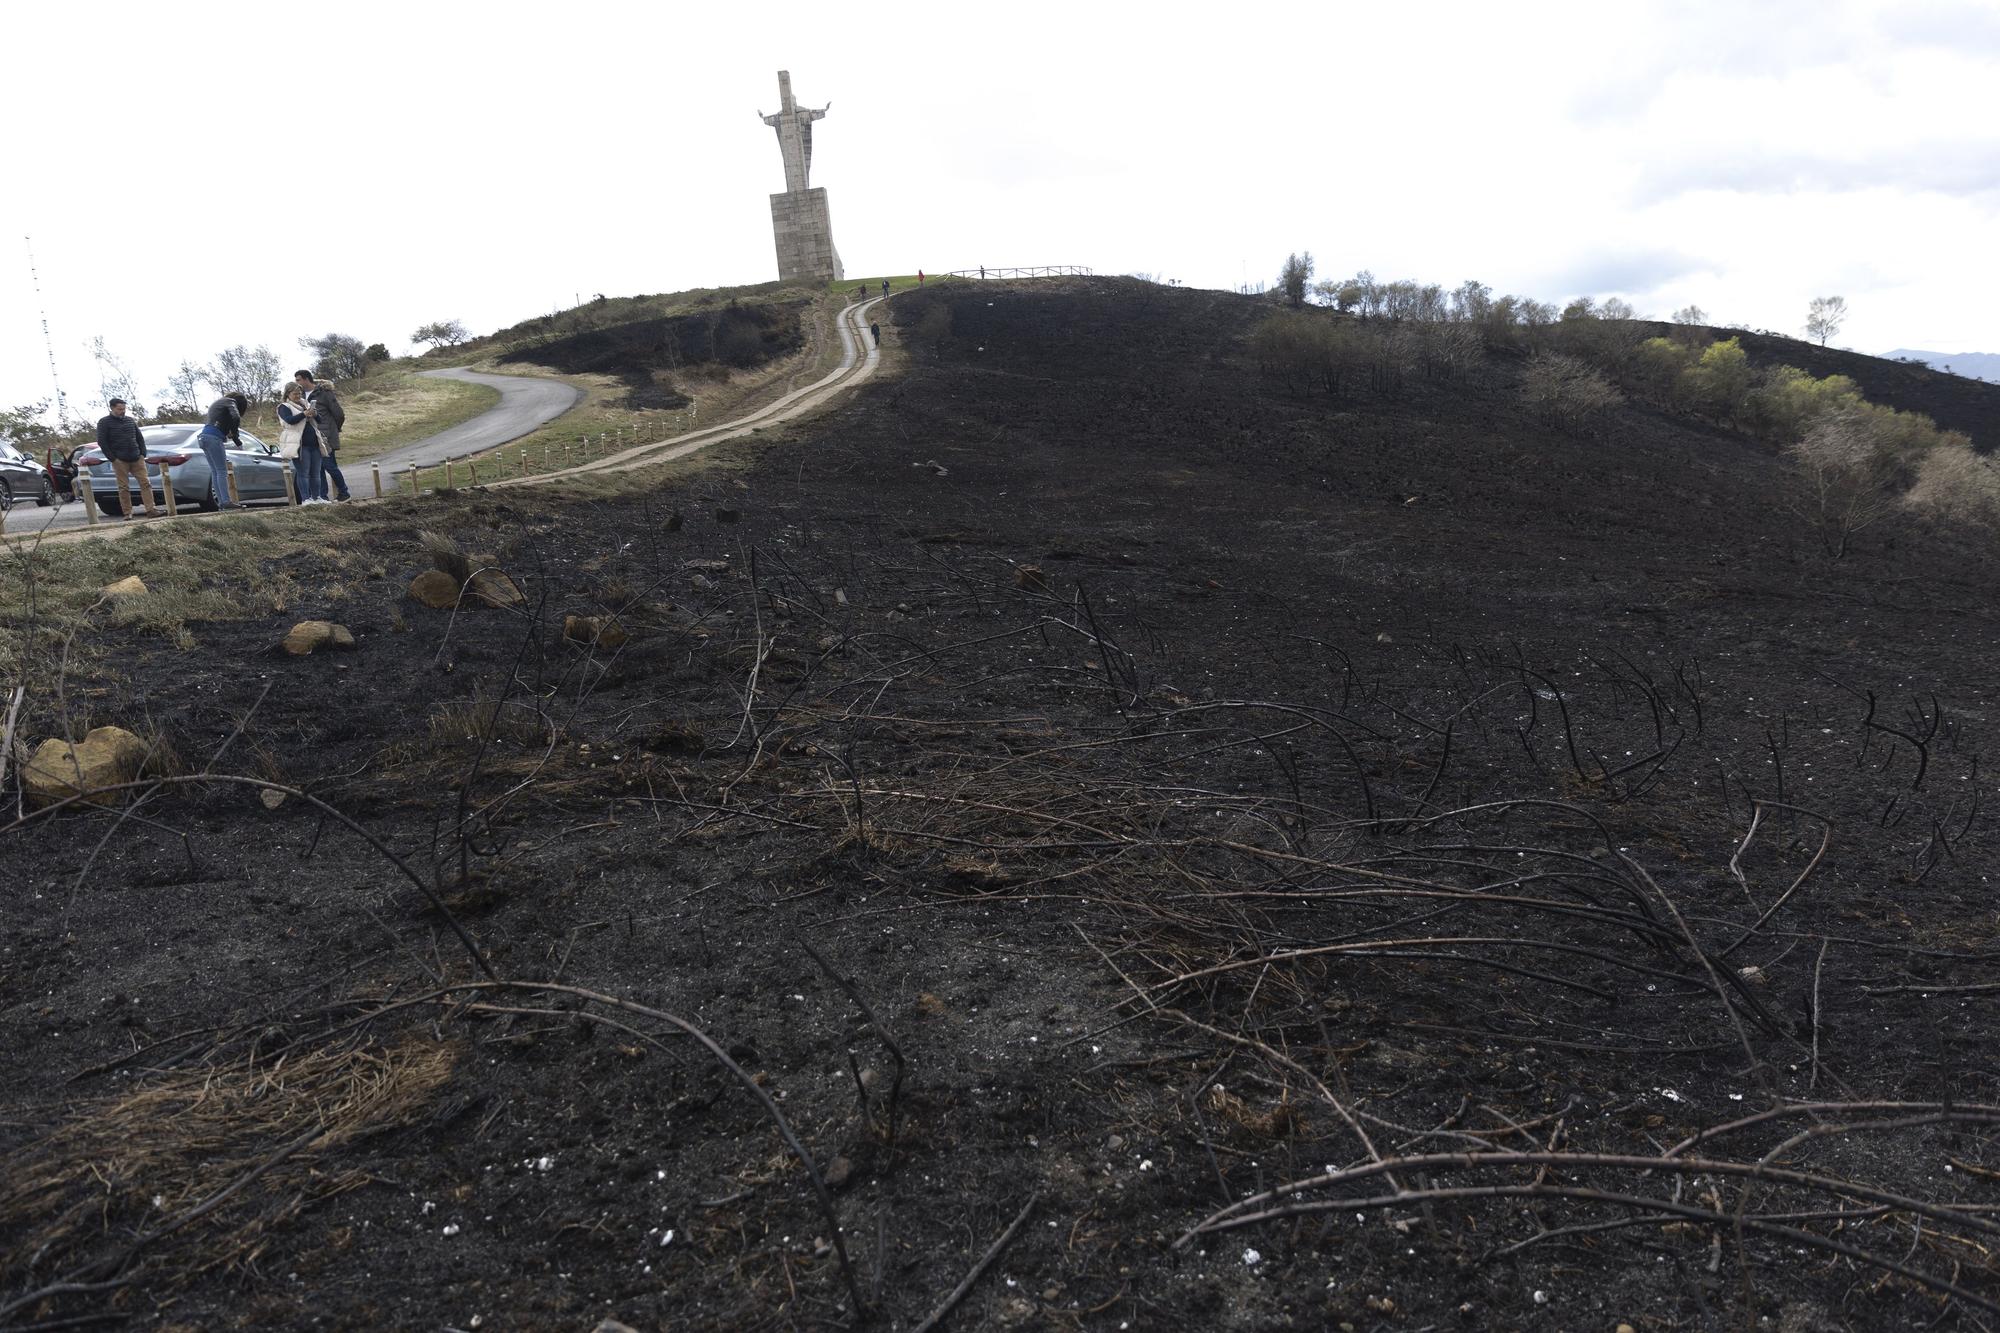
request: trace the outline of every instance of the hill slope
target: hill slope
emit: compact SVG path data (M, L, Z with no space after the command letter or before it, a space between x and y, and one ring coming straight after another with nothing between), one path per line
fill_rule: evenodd
M913 1327L970 1277L957 1327L1171 1328L1907 1328L2000 1296L1980 1209L1999 1204L1989 992L2000 936L1989 872L1997 583L1985 536L1902 523L1829 565L1792 515L1793 485L1768 446L1645 410L1620 410L1596 439L1555 434L1516 405L1517 360L1391 392L1294 398L1260 379L1240 340L1269 307L1240 298L1094 279L899 294L887 340L902 365L838 409L616 496L455 495L314 517L352 528L344 562L295 552L207 587L191 647L124 613L98 638L86 720L154 726L195 771L282 774L391 852L298 795L268 806L242 787L163 790L134 822L76 815L9 830L18 891L0 898L0 1142L23 1185L0 1193L0 1276L8 1299L126 1254L131 1235L237 1190L148 1247L115 1296L80 1282L34 1302L35 1319L166 1309L188 1326L295 1315L293 1274L346 1326L663 1326L711 1329L850 1323L859 1298L882 1327ZM511 569L528 597L515 611L430 612L403 595L442 537ZM285 658L270 646L302 614L345 620L358 656ZM582 613L619 616L627 641L561 628ZM58 701L35 694L24 734L54 730ZM512 988L485 987L455 921ZM171 567L143 532L132 557Z

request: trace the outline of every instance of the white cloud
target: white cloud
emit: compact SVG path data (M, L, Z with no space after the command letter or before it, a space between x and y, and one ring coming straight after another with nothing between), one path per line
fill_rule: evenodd
M1854 346L2000 347L2000 333L1964 293L2000 288L1991 90L2000 76L2000 9L1991 4L1737 3L1313 6L1250 2L1195 11L1055 4L682 7L652 3L492 4L475 9L358 0L301 23L263 4L192 2L10 9L0 36L19 58L0 92L10 186L0 204L0 405L48 395L48 365L20 236L32 233L65 389L76 399L95 389L84 342L101 333L154 390L175 362L243 341L295 355L297 336L336 329L399 348L418 322L455 317L482 331L591 296L757 281L776 276L765 196L783 185L775 142L754 114L776 102L775 69L789 67L802 100L833 105L815 136L814 182L829 187L838 243L855 273L1070 262L1224 287L1271 277L1285 252L1310 247L1328 277L1360 268L1452 284L1468 276L1548 300L1616 290L1655 312L1695 299L1722 319L1788 329L1814 294L1846 294Z

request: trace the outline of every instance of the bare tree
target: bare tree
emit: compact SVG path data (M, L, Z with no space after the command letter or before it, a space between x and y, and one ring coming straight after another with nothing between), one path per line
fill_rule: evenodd
M1843 296L1815 297L1810 303L1806 330L1809 336L1817 339L1821 346L1825 346L1829 338L1838 333L1847 313L1847 306Z
M1281 268L1279 287L1289 305L1296 309L1303 306L1309 282L1314 272L1315 261L1308 251L1290 254Z
M245 393L254 401L276 400L281 394L283 381L287 378L282 361L268 346L259 344L255 349L240 345L223 349L201 373L216 395L237 391Z
M1692 327L1706 326L1708 322L1708 314L1697 305L1690 304L1672 313L1672 321L1677 324Z
M144 409L138 400L135 378L126 364L109 349L104 338L99 334L86 345L98 367L100 384L98 402L107 405L114 398L125 400L133 417L144 417Z
M1623 395L1608 379L1580 360L1555 352L1537 351L1530 359L1522 378L1521 399L1553 424L1568 431L1581 431L1596 421L1604 413L1623 402Z
M1887 516L1894 507L1894 487L1900 469L1895 454L1883 437L1881 415L1864 407L1842 410L1820 421L1800 441L1786 449L1806 487L1797 509L1815 528L1827 554L1837 559L1848 554L1854 536Z

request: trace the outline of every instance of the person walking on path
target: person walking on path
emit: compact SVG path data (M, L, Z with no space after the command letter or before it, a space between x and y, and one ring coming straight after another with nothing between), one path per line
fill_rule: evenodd
M133 519L131 491L135 478L147 517L158 517L145 467L146 454L143 434L135 420L127 414L127 404L122 398L113 398L108 402L109 414L97 422L96 443L110 464L123 520Z
M231 392L216 400L208 410L197 442L209 464L211 488L216 510L224 510L236 506L229 493L226 445L233 442L240 450L243 446L240 434L241 419L248 406L248 397L240 392Z
M333 500L348 501L352 495L336 460L340 434L344 427L345 413L330 382L316 380L311 371L301 370L295 373L295 382L305 390L307 403L312 417L312 431L308 433L314 437L323 456L322 464L326 478L334 490ZM327 488L324 483L321 488L323 498Z
M879 347L879 323L871 322L870 331L876 347Z
M925 277L924 273L920 268L917 273L920 288L924 286Z
M326 503L326 483L323 454L311 423L311 416L302 387L296 381L286 388L284 399L277 405L280 422L280 454L293 463L298 504Z

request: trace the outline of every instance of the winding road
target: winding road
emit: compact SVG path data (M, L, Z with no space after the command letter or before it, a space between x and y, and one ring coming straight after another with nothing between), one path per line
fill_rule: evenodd
M546 484L584 473L622 472L687 456L702 449L796 417L871 378L880 363L880 351L868 334L869 312L888 298L879 295L843 308L835 322L842 355L838 364L823 377L730 421L630 448L565 470L492 482L494 488ZM582 391L558 380L448 369L421 373L491 386L501 392L501 401L487 412L438 434L356 463L357 468L372 462L381 465L385 487L395 484L397 471L432 466L491 449L524 436L569 411L582 397ZM4 538L116 536L160 520L126 523L113 519L87 528L82 504L74 502L45 509L22 502L6 515ZM226 521L228 515L202 515L185 510L177 521ZM355 502L364 502L358 486Z

